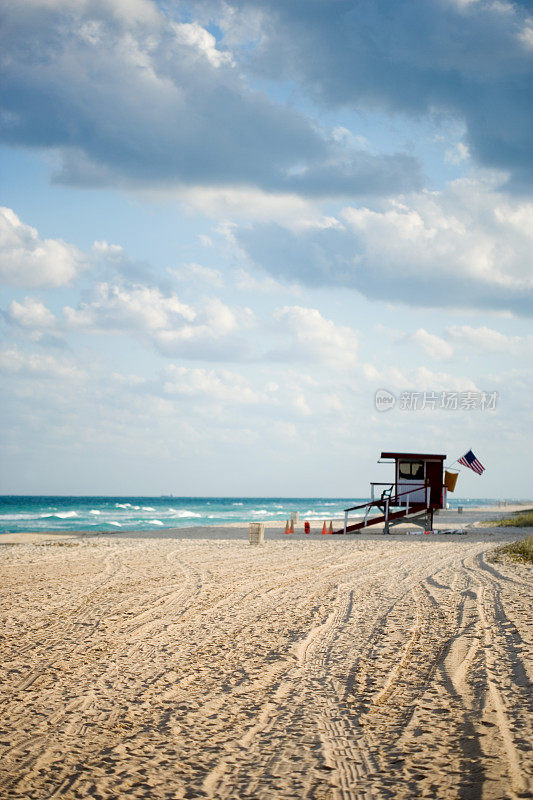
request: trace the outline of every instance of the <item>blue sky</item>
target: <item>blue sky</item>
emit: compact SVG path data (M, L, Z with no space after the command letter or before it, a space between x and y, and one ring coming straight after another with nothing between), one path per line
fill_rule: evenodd
M488 469L482 477L463 471L456 492L467 497L529 497L532 366L531 62L533 51L533 20L529 3L476 0L429 0L393 4L369 0L158 3L148 0L3 0L0 118L1 196L0 232L2 419L2 493L242 495L366 495L369 481L389 477L376 462L382 449L447 453L451 462L471 447ZM381 413L373 404L377 389L388 389L398 400L394 409ZM482 393L497 393L496 407L483 408ZM424 403L424 392L438 395L435 409ZM456 392L458 409L439 407ZM416 394L417 409L401 408Z

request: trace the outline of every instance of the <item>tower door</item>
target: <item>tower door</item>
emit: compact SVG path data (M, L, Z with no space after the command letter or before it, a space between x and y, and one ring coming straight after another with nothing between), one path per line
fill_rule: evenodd
M443 466L441 461L428 461L426 464L426 478L430 485L430 503L432 506L440 508L442 504Z

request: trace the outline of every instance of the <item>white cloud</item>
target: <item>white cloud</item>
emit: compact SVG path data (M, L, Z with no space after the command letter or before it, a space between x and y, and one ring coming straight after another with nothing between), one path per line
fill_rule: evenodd
M423 192L402 202L392 201L384 211L373 211L367 208L346 208L343 215L349 227L362 238L366 256L377 262L381 259L384 272L399 270L402 277L409 278L414 275L430 285L441 276L456 277L459 282L466 277L483 284L508 288L533 288L533 277L530 265L530 255L533 244L533 230L531 223L533 204L518 200L513 200L493 190L489 183L468 179L460 179L450 183L444 192Z
M269 276L259 278L244 269L235 269L233 273L236 288L242 291L249 291L261 293L301 294L301 288L297 285L287 285L283 284Z
M194 262L188 262L177 268L169 268L168 271L172 276L185 283L195 283L200 284L204 283L216 288L220 288L224 284L222 273L218 270L204 266Z
M422 390L447 391L475 391L480 389L471 378L466 378L457 374L453 374L445 372L437 372L421 366L407 372L407 380L410 388L421 388Z
M341 214L343 224L333 224L326 227L265 224L231 229L231 234L246 256L279 279L297 280L311 286L337 286L353 288L370 298L427 307L486 308L529 315L533 306L533 273L531 269L531 253L533 249L533 203L506 195L495 188L496 176L455 180L439 192L424 191L371 206L345 207Z
M250 347L246 337L240 334L254 324L254 316L250 309L244 308L231 309L218 298L204 298L196 304L196 308L181 302L176 294L165 294L158 288L140 284L126 285L103 282L95 287L92 299L81 303L77 308L67 307L63 309L66 327L93 333L112 332L136 335L142 341L153 346L162 354L169 357L180 356L205 360L241 360L247 357Z
M293 405L297 412L304 416L311 416L312 412L308 404L306 397L302 393L297 394L293 401Z
M480 353L497 354L526 358L533 356L533 335L521 336L513 336L502 333L486 326L474 327L466 325L453 325L445 328L442 336L435 335L421 328L413 334L379 324L373 327L378 334L382 334L389 340L401 346L412 343L416 345L434 360L444 360L455 356L455 361L470 350L474 350Z
M327 319L316 309L297 306L286 306L277 309L274 313L274 318L283 334L291 338L288 344L283 346L270 355L275 358L301 360L318 361L329 367L342 368L354 366L357 361L358 338L354 330L347 326L340 326Z
M224 370L217 371L198 368L188 368L181 366L171 365L165 369L164 391L169 395L192 397L199 397L208 401L236 404L254 404L259 402L261 398L249 385L248 381L240 374Z
M48 308L43 303L36 299L31 297L25 297L21 302L15 301L11 302L6 313L6 317L10 323L27 329L36 330L50 329L56 325L56 318Z
M437 360L446 359L451 357L453 353L453 347L446 341L440 337L430 333L421 327L409 338L417 345L431 358Z
M236 331L243 324L251 324L253 320L253 313L248 309L239 309L238 312L232 309L217 298L205 300L202 306L202 315L206 325L217 335L223 336Z
M533 20L529 19L521 30L518 34L518 38L520 42L526 50L533 50Z
M175 326L182 326L185 321L195 320L196 313L191 307L180 302L176 295L165 296L158 288L153 288L139 284L128 287L102 282L95 287L94 298L89 302L81 303L78 309L64 307L65 320L69 326L89 329L96 331L105 329L111 330L152 331L171 329Z
M271 192L252 187L194 187L181 189L179 195L188 205L204 214L218 220L239 218L252 219L257 221L274 220L290 225L291 221L298 222L303 218L315 221L321 218L322 214L315 203L295 193L293 194Z
M376 389L383 388L398 392L403 390L418 391L475 391L480 389L471 378L445 372L431 370L425 367L400 368L393 366L382 367L371 364L363 364L361 368L361 374L368 383Z
M459 347L471 347L481 352L492 353L499 353L510 355L533 356L533 335L523 337L519 336L509 336L486 326L476 328L469 326L451 326L446 328L445 334Z
M414 450L430 442L456 457L469 442L489 441L498 417L460 413L442 418L443 411L412 414L397 409L389 415L373 413L374 391L382 385L399 395L400 391L465 391L477 389L472 380L440 371L418 368L409 361L400 370L375 357L376 366L362 365L332 378L322 363L302 373L292 364L263 364L239 370L186 367L176 361L154 376L151 365L145 374L116 373L115 358L94 364L92 357L82 391L72 363L9 347L0 351L0 368L9 373L4 397L9 440L21 455L15 471L21 481L34 455L58 453L50 464L50 492L54 490L53 482L70 480L68 474L80 461L80 452L89 463L77 490L100 492L102 488L86 482L95 477L94 462L102 465L101 485L127 475L129 488L114 490L134 493L135 481L152 480L149 492L178 491L168 481L186 457L192 476L200 474L204 481L214 469L218 481L228 479L222 490L231 495L231 481L239 480L250 495L270 475L280 482L268 490L273 495L282 491L283 470L277 474L280 451L296 476L303 463L326 465L333 451L338 470L332 474L330 494L340 493L344 471L360 464L353 478L365 492L368 478L364 470L377 458L376 437L385 436L391 447L403 448L408 440ZM522 373L512 379L501 373L501 395L524 398L524 408L507 428L526 429L527 390ZM142 452L150 474L140 474L132 456ZM318 494L328 471L325 465L312 488ZM310 474L304 470L300 493L310 492ZM490 391L498 386L486 379L479 387ZM186 484L185 493L198 492L198 483ZM233 452L239 455L228 474L227 467ZM214 493L214 484L200 490ZM347 484L343 491L358 492ZM295 452L287 443L299 443ZM508 443L510 433L502 431ZM144 360L139 359L139 373Z
M96 240L93 244L93 251L95 255L112 261L115 260L121 260L124 256L124 251L121 245L111 244L104 240Z
M0 350L0 370L6 373L23 377L35 377L51 379L59 379L67 381L77 381L83 378L83 372L72 362L43 353L25 352L14 346L6 346Z
M22 222L12 209L0 207L0 279L10 285L30 288L39 287L55 287L69 284L86 265L86 257L74 246L59 239L40 239L36 229Z
M253 313L248 309L232 309L217 298L206 299L198 306L194 323L172 328L153 331L150 340L162 354L170 357L179 356L209 360L248 360L252 355L254 349L243 332L253 323Z
M217 68L224 64L232 64L232 58L230 53L218 50L216 46L216 41L215 37L197 23L171 23L171 27L175 33L176 41L180 44L189 46L199 57L203 57L213 66Z
M456 145L445 152L445 160L452 164L459 164L466 160L470 157L468 146L462 142L458 142Z

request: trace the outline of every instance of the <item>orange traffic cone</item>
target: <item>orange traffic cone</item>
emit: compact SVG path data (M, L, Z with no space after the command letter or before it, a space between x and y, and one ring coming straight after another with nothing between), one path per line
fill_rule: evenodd
M290 530L289 532L292 534L294 534L294 523L293 519L291 519Z
M285 534L289 534L290 532L289 522L287 519L285 529Z
M327 530L326 523L324 520L322 531L322 535L327 535Z
M328 532L331 536L333 533L333 528L332 521L330 521L329 532Z

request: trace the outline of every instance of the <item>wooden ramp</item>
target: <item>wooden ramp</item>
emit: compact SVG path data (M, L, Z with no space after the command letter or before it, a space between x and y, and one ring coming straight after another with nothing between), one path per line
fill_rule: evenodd
M392 521L397 521L403 518L407 521L422 514L427 513L433 515L433 508L428 504L422 502L410 504L408 508L404 507L397 510L392 510L381 501L374 501L345 510L345 514L350 511L357 510L365 510L363 519L355 523L347 524L346 527L332 532L334 535L341 535L345 533L354 533L373 525L389 523ZM382 513L374 517L369 517L368 514L371 508L378 508Z

